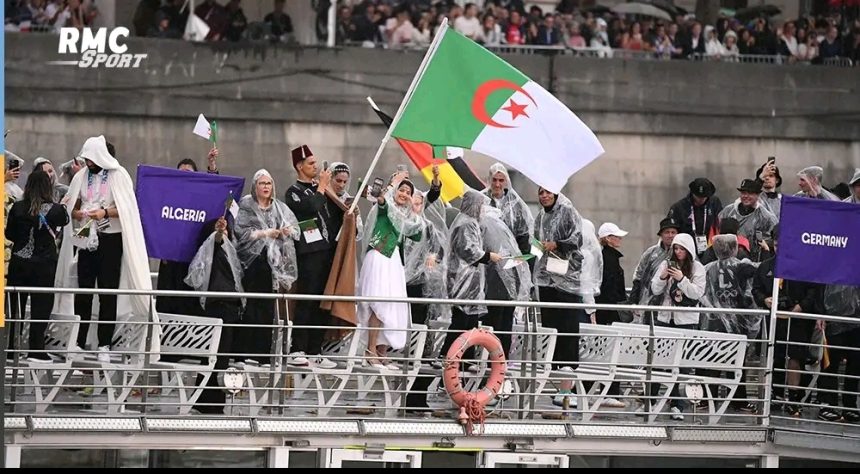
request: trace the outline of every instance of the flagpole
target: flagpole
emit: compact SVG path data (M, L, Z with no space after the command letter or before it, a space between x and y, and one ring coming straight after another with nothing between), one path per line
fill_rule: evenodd
M765 383L763 401L763 408L762 412L763 416L762 422L762 426L769 426L769 421L771 404L770 401L772 397L772 385L774 366L775 338L776 334L777 314L778 302L781 278L774 278L771 299L772 299L769 318L770 321L768 333L768 346L766 361L767 366L765 372Z
M426 70L427 66L434 55L448 27L448 21L446 17L443 21L436 35L420 65L387 131L366 174L355 196L360 197L365 189L373 171L385 147L391 136L393 130L399 122L404 110L420 80ZM360 199L355 199L349 209L349 213L353 213Z

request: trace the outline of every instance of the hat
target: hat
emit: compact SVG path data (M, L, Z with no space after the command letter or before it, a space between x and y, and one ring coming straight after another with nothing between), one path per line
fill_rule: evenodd
M755 193L757 194L762 192L762 185L759 181L751 179L743 179L740 186L736 189L741 192Z
M776 181L776 188L780 188L783 182L778 167L774 166ZM764 170L765 166L766 165L762 165L756 172L756 176L761 176Z
M697 178L689 184L690 191L693 195L701 197L710 197L714 195L716 191L714 184L706 178Z
M658 232L658 235L662 233L665 229L673 228L680 232L681 227L678 222L671 217L666 217L660 221L660 228Z
M852 186L860 184L860 168L856 168L853 176L849 182L848 185Z
M37 157L34 161L34 168L39 166L44 163L50 163L52 162L48 159L43 157Z
M292 161L294 167L298 166L298 164L313 155L310 149L307 145L301 145L300 147L296 147L291 151Z
M601 238L612 236L624 237L629 233L621 229L614 223L603 223L600 227L598 231L598 237Z
M721 234L736 234L739 232L740 224L738 220L730 217L725 218L721 219L719 229Z

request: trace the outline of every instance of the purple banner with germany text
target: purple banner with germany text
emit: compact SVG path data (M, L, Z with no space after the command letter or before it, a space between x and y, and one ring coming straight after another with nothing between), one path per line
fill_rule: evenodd
M136 192L148 255L152 258L181 262L190 262L196 253L206 224L218 219L230 208L231 196L237 205L244 187L244 178L140 165L137 172Z
M860 285L860 205L835 201L784 196L782 200L776 267L776 276L785 279L826 284Z

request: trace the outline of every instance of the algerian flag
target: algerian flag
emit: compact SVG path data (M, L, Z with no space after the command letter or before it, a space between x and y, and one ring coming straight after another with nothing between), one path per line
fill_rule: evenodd
M515 168L540 186L552 192L560 192L570 176L604 153L603 148L591 130L561 102L539 85L486 49L452 30L446 29L411 96L406 97L407 102L400 118L391 134L398 138L437 145L459 146L485 154Z
M193 134L194 134L208 140L212 140L213 132L212 127L210 123L201 112L198 117L198 118L193 130Z

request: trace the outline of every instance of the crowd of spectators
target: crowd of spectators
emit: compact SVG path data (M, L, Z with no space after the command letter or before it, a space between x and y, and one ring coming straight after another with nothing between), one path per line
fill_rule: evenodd
M351 45L422 48L429 44L444 18L459 32L489 47L526 45L591 50L603 56L613 55L613 51L640 52L666 58L717 58L732 60L741 55L782 56L789 62L820 62L829 58L860 59L860 18L855 10L834 10L819 16L806 15L778 23L767 16L743 18L720 16L713 25L702 23L691 14L665 13L671 20L642 16L619 15L606 8L579 8L576 1L562 0L552 12L534 5L527 9L523 0L488 0L481 2L414 0L346 0L338 3L335 27L336 44ZM285 11L285 0L273 0L273 10L260 19L249 20L243 11L240 0L229 0L223 5L217 0L204 0L193 10L210 28L206 41L269 40L287 42L295 41L292 19ZM51 31L63 27L87 27L99 15L93 0L6 0L6 29ZM166 38L182 38L188 16L183 0L141 0L135 12L133 26L135 35ZM320 43L328 38L329 0L315 2L317 13L315 32Z

